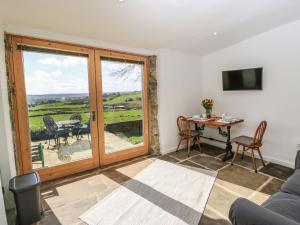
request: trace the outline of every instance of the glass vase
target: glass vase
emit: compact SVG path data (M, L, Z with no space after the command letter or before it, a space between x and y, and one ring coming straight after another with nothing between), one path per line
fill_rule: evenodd
M206 109L206 116L209 120L211 117L212 109Z

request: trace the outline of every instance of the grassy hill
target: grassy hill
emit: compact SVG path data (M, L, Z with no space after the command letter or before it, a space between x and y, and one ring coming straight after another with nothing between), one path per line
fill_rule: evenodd
M141 104L142 94L141 92L131 92L129 93L124 93L116 97L109 97L105 98L104 103L104 105L121 104L127 103L132 104Z
M65 101L53 103L36 105L29 108L29 123L31 131L36 131L44 128L43 115L51 115L56 122L64 120L68 120L72 114L76 113L80 113L82 117L82 123L89 123L89 104L87 104L86 99L82 99L84 103L80 104L75 104ZM143 94L140 92L131 92L129 93L121 93L118 95L113 97L109 96L105 97L104 105L126 105L128 109L124 110L105 110L104 115L104 120L106 124L118 122L130 121L137 120L141 120L143 117L143 110L141 109L142 103L141 99ZM80 99L80 97L77 98Z

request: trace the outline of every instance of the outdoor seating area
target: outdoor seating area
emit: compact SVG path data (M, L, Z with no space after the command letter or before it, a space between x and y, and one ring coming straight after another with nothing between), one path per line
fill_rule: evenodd
M51 141L50 145L48 140L43 140L35 142L32 142L31 149L32 147L32 164L35 169L54 166L59 165L70 162L90 158L92 157L92 152L91 145L88 134L81 135L79 141L75 136L73 137L69 134L67 143L62 143L59 145L53 145L54 141ZM37 145L39 148L39 157L37 158L34 154Z
M34 139L31 143L33 168L35 169L54 166L70 162L89 158L93 157L92 156L90 133L90 123L86 124L82 124L82 117L79 113L75 113L70 116L69 120L57 121L56 123L51 115L43 115L43 121L45 128L44 128L46 132L40 132L39 136L35 135Z
M83 134L87 134L89 140L90 130L90 123L86 124L82 124L81 121L81 115L77 113L71 115L69 120L55 122L53 118L51 116L47 115L44 116L43 119L47 133L47 138L46 140L44 135L44 137L40 137L41 140L45 140L48 141L48 150L50 146L50 140L53 139L54 141L54 146L58 149L60 148L61 142L61 138L63 138L64 144L67 145L68 143L68 139L71 133L72 138L74 135L78 141L79 141Z
M66 120L55 122L51 116L47 115L43 117L44 124L47 131L48 132L31 142L32 160L33 169L37 169L47 167L51 167L75 161L92 158L91 135L90 124L81 124L81 115L77 113L71 115L69 120ZM129 149L135 146L134 144L123 138L111 132L105 131L105 141L106 151L108 154L119 151L121 149Z

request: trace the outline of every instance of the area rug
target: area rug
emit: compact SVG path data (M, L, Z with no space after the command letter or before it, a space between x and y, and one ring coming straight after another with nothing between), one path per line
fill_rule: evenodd
M90 225L155 225L159 224L182 225L187 224L191 225L198 224L200 220L213 185L217 174L216 172L167 162L160 160L156 160L133 178L123 184L87 211L80 216L81 220Z

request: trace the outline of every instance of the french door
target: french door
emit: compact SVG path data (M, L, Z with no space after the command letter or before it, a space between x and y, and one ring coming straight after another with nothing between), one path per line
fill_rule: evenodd
M96 73L98 96L99 101L98 108L98 113L100 116L99 131L100 141L100 164L108 164L140 155L148 153L148 114L147 91L147 59L146 57L108 51L106 50L96 50L95 55Z
M101 50L83 46L19 36L8 35L7 39L11 47L7 55L9 63L10 75L9 79L15 131L16 146L19 158L18 162L21 173L37 170L43 180L50 180L83 171L148 153L148 118L147 95L147 57L105 50Z

